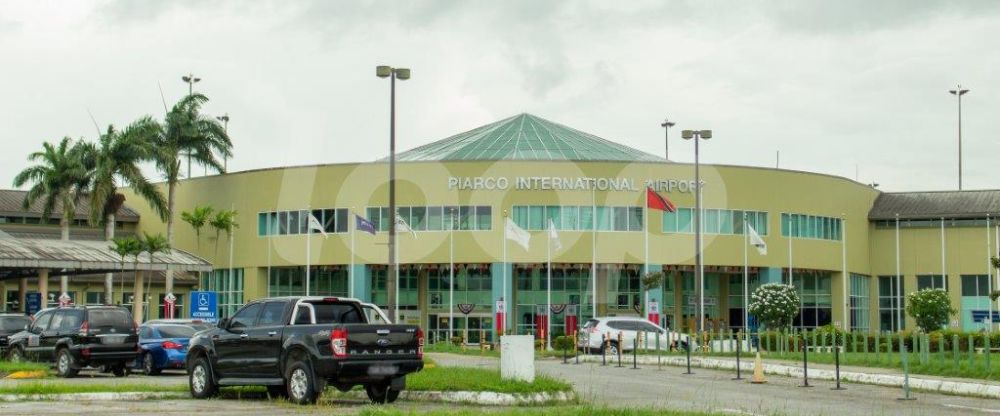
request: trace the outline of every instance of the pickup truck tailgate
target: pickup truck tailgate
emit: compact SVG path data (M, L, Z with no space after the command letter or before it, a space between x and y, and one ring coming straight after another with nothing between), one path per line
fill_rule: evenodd
M421 354L417 333L419 329L412 325L382 325L363 324L359 325L342 325L347 331L347 359L379 357L398 359L419 359Z

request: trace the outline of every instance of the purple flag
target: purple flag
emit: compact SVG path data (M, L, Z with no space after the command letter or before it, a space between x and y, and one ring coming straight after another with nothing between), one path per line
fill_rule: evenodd
M359 215L355 214L356 220L356 229L364 231L374 235L376 234L376 230L374 224L366 219L359 216Z

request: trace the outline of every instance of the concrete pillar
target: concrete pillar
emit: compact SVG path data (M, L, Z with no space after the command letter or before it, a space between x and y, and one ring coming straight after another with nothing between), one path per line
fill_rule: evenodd
M19 294L18 299L20 312L26 312L26 296L28 289L28 278L20 278L18 288Z
M41 299L42 299L40 307L44 309L44 308L48 307L48 295L49 289L48 285L49 271L48 269L41 269L38 273L38 290L41 294Z
M136 274L133 295L133 310L132 308L133 318L137 324L141 324L143 322L144 302L144 278L145 272L140 271Z

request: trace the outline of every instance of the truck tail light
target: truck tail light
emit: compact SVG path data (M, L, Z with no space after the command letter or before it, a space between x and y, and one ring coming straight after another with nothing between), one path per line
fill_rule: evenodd
M417 342L418 346L417 353L418 358L422 359L423 357L425 341L424 336L422 329L418 328L416 332Z
M183 345L179 343L171 341L165 341L161 343L161 347L165 349L167 349L178 350L183 348Z
M331 347L334 357L339 358L345 358L348 356L347 349L347 342L348 332L346 328L337 328L331 331L330 339L331 341Z
M81 325L79 329L79 335L82 336L87 336L89 331L89 323L88 321L84 321Z

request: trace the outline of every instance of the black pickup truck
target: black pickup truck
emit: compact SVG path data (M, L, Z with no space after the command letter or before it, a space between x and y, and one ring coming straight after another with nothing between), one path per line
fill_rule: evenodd
M327 297L281 297L256 300L245 305L230 318L220 320L217 328L199 332L191 339L186 364L188 370L190 391L194 398L214 397L220 386L267 385L269 394L286 397L295 403L306 404L316 402L327 384L345 392L360 384L374 403L392 403L405 387L405 376L423 369L424 334L419 327L412 325L369 324L358 300Z

